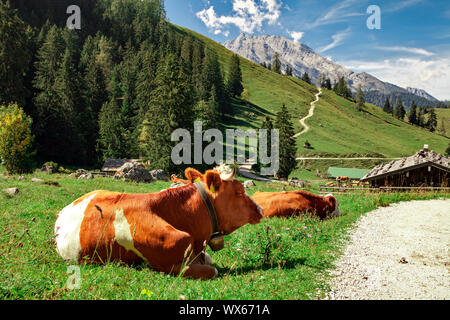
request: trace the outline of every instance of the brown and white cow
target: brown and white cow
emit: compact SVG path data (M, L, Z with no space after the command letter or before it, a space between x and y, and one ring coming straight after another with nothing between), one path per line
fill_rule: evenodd
M264 218L277 217L290 217L294 215L299 215L308 212L318 216L322 219L324 219L329 215L334 218L340 214L338 201L334 196L330 194L324 197L320 196L304 191L292 191L288 192L257 192L251 197L264 210ZM180 179L175 176L171 176L173 183L189 183L202 178L202 173L190 168L185 171L186 180Z
M308 212L321 218L324 219L329 215L335 217L340 214L338 202L336 198L330 194L324 197L320 196L304 191L291 191L287 192L257 192L251 197L264 209L264 218L279 217L286 217L297 216Z
M55 224L56 244L58 253L66 260L100 263L119 260L130 264L144 261L157 270L169 274L178 274L183 271L183 276L200 279L209 279L217 276L217 270L208 263L203 254L206 244L211 238L213 228L208 211L195 185L189 184L182 187L152 194L130 194L102 191L95 191L78 199L61 211ZM262 210L245 192L243 185L231 177L223 180L217 171L209 170L201 179L216 211L219 231L226 236L247 223L258 224L263 216ZM187 261L188 267L183 269Z

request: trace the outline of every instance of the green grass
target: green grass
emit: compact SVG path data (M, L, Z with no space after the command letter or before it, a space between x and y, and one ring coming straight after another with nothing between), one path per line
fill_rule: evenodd
M14 197L0 192L0 266L2 273L0 280L0 299L178 299L181 295L188 299L313 299L318 297L319 293L327 290L329 277L326 272L343 248L343 241L347 236L347 230L361 215L381 205L414 199L429 199L441 197L436 194L388 194L384 195L360 194L338 196L343 215L337 219L322 221L308 217L263 220L258 226L247 225L226 238L226 249L216 253L210 253L220 274L214 280L198 281L164 275L144 265L130 266L119 263L110 263L103 266L81 265L81 289L70 291L66 286L69 275L67 271L69 264L61 259L55 250L52 240L56 214L64 207L83 194L99 189L123 192L156 192L168 186L168 181L149 184L126 183L108 178L98 178L94 180L76 180L64 175L48 175L40 173L33 175L48 181L58 182L60 187L30 182L31 176L22 181L17 181L16 177L6 180L0 179L0 190L11 187L19 187L20 193ZM267 191L281 190L279 184L257 183L256 187L249 190L249 195L258 190ZM141 294L143 288L152 291L152 297ZM317 185L311 185L311 191L317 191Z
M316 111L314 116L306 121L311 128L309 132L297 138L298 156L312 153L302 148L305 140L309 141L315 149L312 154L332 153L342 155L350 153L357 154L377 153L386 157L398 157L411 155L423 148L423 144L429 144L432 149L439 153L443 153L448 145L449 139L398 120L385 113L378 107L368 104L365 112L358 112L355 104L336 95L332 91L324 90L320 102L316 104ZM249 91L248 101L242 101L234 104L234 113L232 119L227 119L225 126L244 129L259 128L266 115L274 117L284 102L292 116L295 132L303 130L298 120L307 115L310 108L310 103L315 100L316 88L294 77L288 77L277 74L246 59L241 57L241 63L244 87ZM231 57L233 53L221 45L202 35L185 28L174 26L179 31L190 35L200 40L217 53L226 75Z

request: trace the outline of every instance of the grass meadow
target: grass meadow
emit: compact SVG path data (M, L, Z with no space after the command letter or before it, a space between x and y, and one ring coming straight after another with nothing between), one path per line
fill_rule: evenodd
M97 178L93 180L77 180L64 175L51 175L38 173L26 176L22 182L15 177L0 180L0 189L19 187L20 193L11 197L0 191L0 299L140 299L144 300L203 299L239 300L244 299L318 299L328 288L329 276L326 271L333 267L333 262L339 255L344 246L348 230L360 216L380 206L386 206L391 203L416 199L432 199L450 196L432 193L416 194L350 194L337 196L343 215L335 219L322 221L306 216L287 219L267 219L254 226L248 225L227 236L225 249L216 253L209 251L220 274L215 279L206 281L191 280L162 274L143 264L131 266L115 262L100 266L80 264L81 289L71 290L67 287L69 264L61 259L54 248L53 231L56 216L61 209L86 193L98 189L132 193L157 192L168 186L169 182L146 184L127 183L109 178ZM280 184L257 183L257 186L248 190L249 195L257 191L281 191ZM32 177L42 178L47 183L39 184L30 181ZM310 190L317 193L317 185L312 184Z

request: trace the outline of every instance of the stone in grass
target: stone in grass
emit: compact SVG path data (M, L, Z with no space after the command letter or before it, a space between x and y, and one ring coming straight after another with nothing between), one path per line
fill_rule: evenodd
M247 188L253 187L257 185L253 182L255 181L249 180L248 180L244 182L244 187Z
M21 181L25 179L25 177L23 176L19 176L18 179L18 181Z
M3 192L9 195L17 195L19 193L19 189L17 188L6 188L8 189L4 189Z
M86 173L88 174L83 174L78 177L78 179L84 179L89 180L94 179L94 175L90 173Z
M31 181L37 183L43 183L44 181L42 179L36 178L32 178Z

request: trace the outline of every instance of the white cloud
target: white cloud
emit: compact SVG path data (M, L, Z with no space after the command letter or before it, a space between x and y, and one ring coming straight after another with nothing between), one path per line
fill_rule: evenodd
M341 44L350 34L350 27L345 30L341 31L337 33L332 36L333 42L326 46L319 49L317 50L321 53L325 52Z
M427 56L432 56L435 54L424 49L419 48L405 47L399 46L387 47L379 46L375 48L386 51L390 51L405 52L416 54Z
M349 8L355 4L362 2L359 0L345 0L332 7L324 14L318 18L314 22L304 25L308 29L312 29L319 26L324 25L340 22L346 21L348 17L364 16L366 12L349 12Z
M299 42L302 38L304 34L304 32L291 31L287 30L288 34L292 37L294 42Z
M210 29L216 34L227 34L224 30L227 25L236 25L241 31L252 35L255 31L260 31L264 22L266 21L271 25L276 24L281 15L281 9L282 3L277 0L233 0L233 15L224 15L218 16L213 6L196 13L197 17Z
M389 82L405 88L408 87L421 88L437 98L442 100L446 99L450 99L450 58L445 57L429 59L425 58L404 58L390 59L379 61L353 61L339 62L343 65L356 72L367 72L383 81Z
M393 12L398 11L405 8L416 4L423 1L424 0L406 0L402 1L398 1L392 6L391 7L384 10L386 12Z

